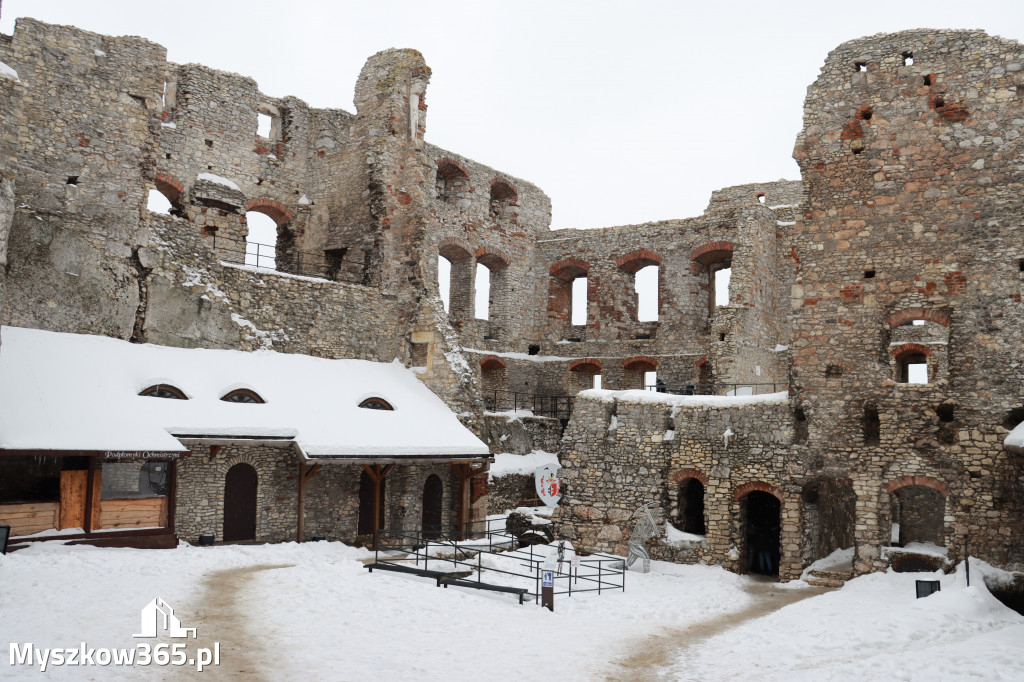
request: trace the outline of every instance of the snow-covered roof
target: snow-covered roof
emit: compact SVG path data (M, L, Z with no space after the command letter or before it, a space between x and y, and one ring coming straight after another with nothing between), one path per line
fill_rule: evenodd
M359 360L331 360L295 354L178 348L132 343L106 337L63 333L5 326L0 329L0 450L151 452L186 452L179 439L293 440L307 459L489 458L488 447L461 424L455 414L410 371L397 362L389 364ZM140 391L156 384L172 385L186 394L187 400L139 396ZM224 402L221 397L238 388L251 389L267 402L260 404ZM359 404L371 396L384 399L394 411L359 408Z

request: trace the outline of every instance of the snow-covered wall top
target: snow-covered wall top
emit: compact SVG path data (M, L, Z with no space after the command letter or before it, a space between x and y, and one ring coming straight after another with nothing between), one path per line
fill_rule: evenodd
M132 343L104 337L61 333L4 326L0 336L0 450L186 451L174 436L270 438L293 439L307 458L488 457L488 447L465 428L450 409L402 365L355 360L334 360L265 351L253 353L227 350L187 349ZM139 392L156 384L171 385L186 394L187 401L140 396ZM220 399L235 389L249 389L265 400L265 404L231 403ZM385 400L394 411L359 408L359 404L371 396Z

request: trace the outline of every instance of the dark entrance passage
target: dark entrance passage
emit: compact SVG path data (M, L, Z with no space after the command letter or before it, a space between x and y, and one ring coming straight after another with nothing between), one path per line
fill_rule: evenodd
M442 527L443 485L440 478L436 475L430 475L427 479L424 486L422 504L422 531L425 538L435 538L440 535Z
M699 535L704 535L706 531L704 508L705 491L703 483L695 478L690 478L679 487L680 518L683 532Z
M748 572L766 575L778 575L780 552L780 501L768 492L754 491L745 496L745 527L746 555Z
M258 477L255 469L247 463L238 463L231 467L226 474L224 494L224 522L222 540L227 541L235 541L254 540L256 536L257 496Z

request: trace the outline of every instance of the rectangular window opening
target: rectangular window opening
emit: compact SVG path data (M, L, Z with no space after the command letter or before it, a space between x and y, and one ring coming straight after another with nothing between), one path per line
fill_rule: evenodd
M571 313L570 319L573 326L583 326L587 324L587 286L588 280L586 276L576 277L572 282Z
M451 271L451 262L446 258L442 256L438 256L438 287L444 310L450 313L450 293Z
M257 136L264 138L269 139L271 134L272 117L270 115L262 113L257 113Z
M593 374L593 388L598 389L602 388L602 374Z
M908 384L928 384L928 366L926 362L908 363L906 366L906 376Z
M730 301L731 265L715 271L714 274L713 292L714 296L714 307L728 306Z
M475 286L475 319L489 320L491 277L491 270L481 263L477 263L476 267Z
M637 318L638 322L658 321L659 317L659 265L650 265L638 270L634 277L634 288L637 299Z

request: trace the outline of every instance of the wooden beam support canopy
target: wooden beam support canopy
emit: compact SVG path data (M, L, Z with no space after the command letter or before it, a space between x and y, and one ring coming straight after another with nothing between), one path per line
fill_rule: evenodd
M451 463L451 467L459 482L458 505L458 524L463 531L459 535L469 536L469 529L471 506L471 489L470 480L484 471L484 464L478 463Z

